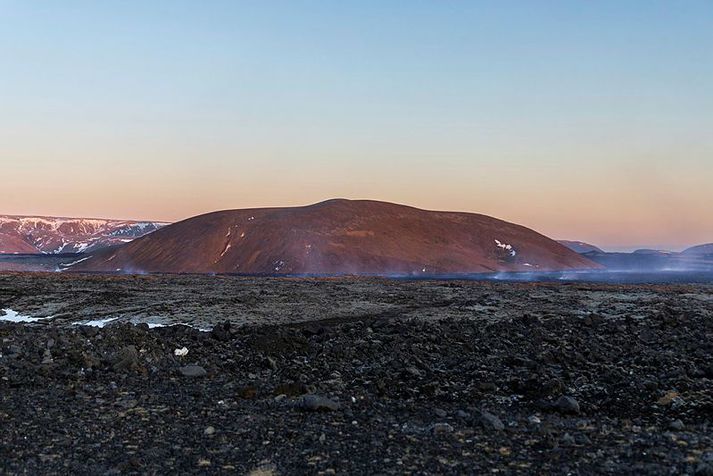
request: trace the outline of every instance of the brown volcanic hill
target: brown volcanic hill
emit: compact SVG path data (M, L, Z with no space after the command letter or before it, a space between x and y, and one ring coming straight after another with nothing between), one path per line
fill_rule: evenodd
M175 223L120 247L99 251L87 260L72 266L72 270L139 272L172 272L272 274L327 274L426 275L504 271L600 268L596 264L552 240L527 228L483 215L468 213L429 211L379 201L334 199L304 207L232 210L210 213Z
M0 254L36 253L38 252L37 248L14 234L2 233L0 231Z

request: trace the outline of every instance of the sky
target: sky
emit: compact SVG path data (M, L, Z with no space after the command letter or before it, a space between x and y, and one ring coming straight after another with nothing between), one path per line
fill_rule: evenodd
M650 247L676 249L713 240L713 1L662 1L420 1L181 1L80 1L0 0L0 213L167 220L177 220L218 209L300 205L337 197L378 199L426 208L478 212L525 225L554 238L583 240L611 249Z

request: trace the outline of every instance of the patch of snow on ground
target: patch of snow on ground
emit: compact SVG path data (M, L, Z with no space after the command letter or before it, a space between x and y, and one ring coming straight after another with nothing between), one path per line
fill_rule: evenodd
M201 332L211 332L212 329L206 328L202 328L191 324L178 322L174 323L167 324L154 322L138 322L134 321L133 324L135 325L145 323L148 325L149 329L178 326L184 326L193 328Z
M74 325L78 325L94 327L102 328L106 326L105 325L118 319L118 317L114 317L112 318L102 319L96 320L92 320L84 322L78 322L72 324Z
M26 323L35 322L52 319L52 317L36 318L25 316L20 315L15 311L11 309L1 309L5 314L4 316L0 316L0 321L12 322L19 323Z
M90 258L92 257L90 256L89 256L70 263L64 264L60 264L60 266L65 267L65 268L73 266Z

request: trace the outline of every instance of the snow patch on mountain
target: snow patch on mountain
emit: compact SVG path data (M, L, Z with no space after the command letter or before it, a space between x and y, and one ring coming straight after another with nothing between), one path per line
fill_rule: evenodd
M513 245L507 244L502 242L497 239L493 240L495 241L497 247L506 251L512 256L516 256L517 252L516 251L512 246Z

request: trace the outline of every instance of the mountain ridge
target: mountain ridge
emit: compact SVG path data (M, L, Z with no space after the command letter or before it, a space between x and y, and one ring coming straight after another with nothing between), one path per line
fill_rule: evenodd
M127 242L163 227L167 223L154 221L59 217L32 215L0 215L0 254L36 253L42 254L81 253L109 246L115 246Z

